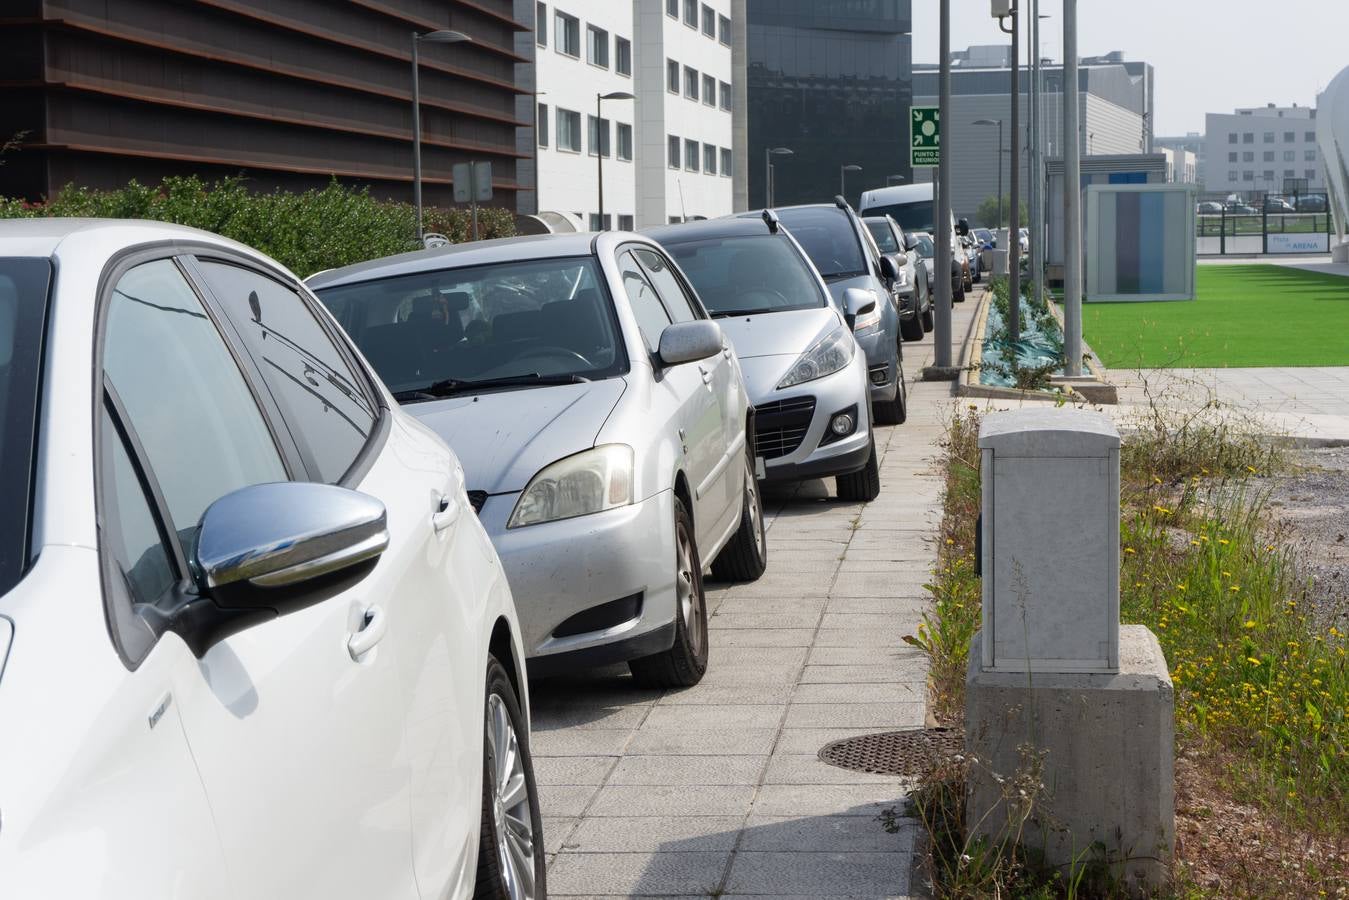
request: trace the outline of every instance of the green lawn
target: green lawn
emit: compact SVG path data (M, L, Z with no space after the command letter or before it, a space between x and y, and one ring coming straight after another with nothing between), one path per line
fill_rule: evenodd
M1128 302L1084 304L1083 318L1084 338L1108 368L1310 366L1349 365L1349 278L1268 265L1197 266L1197 300L1190 302Z

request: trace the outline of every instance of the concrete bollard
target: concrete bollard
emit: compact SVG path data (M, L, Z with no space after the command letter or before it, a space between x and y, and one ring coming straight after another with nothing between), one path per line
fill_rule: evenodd
M997 844L1014 839L1044 852L1047 863L1064 869L1104 862L1139 895L1166 883L1174 845L1174 697L1167 665L1155 636L1143 626L1119 626L1119 436L1108 417L1087 411L1029 409L988 415L981 428L983 495L983 631L972 640L967 676L965 747L972 758L966 813L973 832Z

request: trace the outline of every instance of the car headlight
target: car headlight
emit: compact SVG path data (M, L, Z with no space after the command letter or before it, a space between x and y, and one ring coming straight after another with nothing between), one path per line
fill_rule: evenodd
M898 287L906 287L908 283L908 271L907 267L898 268L898 275L897 273L896 283Z
M839 326L813 345L798 358L776 387L781 389L826 376L840 370L850 363L856 350L856 344L846 326Z
M878 327L881 321L881 301L879 299L875 307L872 312L857 316L853 324L853 332L856 334L861 334ZM890 302L888 293L885 302Z
M509 529L591 514L633 503L633 474L634 460L632 448L626 445L611 444L598 446L552 463L536 474L521 494L507 523Z

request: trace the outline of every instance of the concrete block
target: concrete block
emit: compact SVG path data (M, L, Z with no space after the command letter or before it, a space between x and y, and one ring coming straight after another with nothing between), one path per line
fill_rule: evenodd
M1091 847L1096 841L1104 845L1104 855L1139 893L1165 883L1174 847L1174 694L1166 662L1155 636L1145 626L1122 626L1118 673L995 673L981 670L981 633L972 640L967 676L966 749L976 760L970 767L967 815L991 841L1006 840L1010 812L1004 794L1022 766L1022 745L1043 754L1042 780L1044 791L1021 835L1026 844L1044 849L1048 862L1066 868L1074 859L1101 860L1103 855Z

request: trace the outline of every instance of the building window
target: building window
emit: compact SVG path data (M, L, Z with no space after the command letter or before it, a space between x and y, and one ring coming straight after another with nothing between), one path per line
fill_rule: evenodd
M588 115L589 155L593 156L599 154L607 158L611 155L610 139L611 135L610 120Z
M1229 171L1228 176L1228 182L1238 182L1238 173L1235 171Z
M631 125L624 123L618 123L616 127L617 131L617 159L630 162L633 158L633 134Z
M1296 140L1294 132L1289 131L1283 133L1283 142L1287 143L1291 143Z
M580 24L577 18L558 11L555 15L554 32L555 48L559 53L576 58L580 58Z
M630 76L632 72L632 62L631 43L627 38L615 36L615 71L621 75Z
M607 31L591 25L587 25L587 61L592 65L603 68L608 69L609 65L609 36Z
M703 104L710 106L716 106L717 100L717 82L716 78L710 75L702 75Z
M556 113L557 129L556 149L566 151L579 153L582 149L581 124L580 113L557 107Z
M685 25L696 29L698 26L698 4L697 0L684 0L683 15L683 21Z
M666 14L671 17L678 19L679 15L679 6L680 0L666 0Z
M1242 144L1252 144L1254 141L1254 134L1249 132L1242 134Z
M1263 161L1268 162L1272 162L1275 158L1274 151L1263 151Z
M1313 131L1305 132L1305 141L1309 143L1316 143L1316 133Z
M1289 150L1285 150L1283 153L1283 160L1286 162L1291 162L1295 160L1296 156L1295 151Z
M717 172L717 158L718 148L710 144L703 144L703 172L715 175Z
M1262 170L1262 178L1267 182L1273 182L1275 175L1273 170Z
M610 214L605 214L602 219L598 213L591 213L589 216L589 226L591 231L605 231L610 230L609 226L611 219Z
M727 148L721 148L720 153L720 159L721 165L720 167L721 175L725 177L731 177L733 170L733 154L731 149Z
M1237 162L1239 155L1237 151L1232 151L1228 153L1228 162Z
M678 136L670 135L667 138L667 166L672 169L679 169L681 165L681 140Z
M619 214L617 218L618 224L618 230L623 231L632 231L634 228L634 219L633 215L627 214Z
M1295 177L1295 171L1292 169L1284 169L1283 172L1283 177L1286 179L1290 179Z
M547 47L547 9L545 3L539 2L536 5L536 42L539 47Z
M1245 162L1254 162L1254 151L1244 151L1242 154L1242 160Z
M716 37L716 13L712 8L704 4L701 8L702 24L702 33L709 37Z
M1317 158L1316 152L1313 148L1312 150L1306 150L1304 153L1304 161L1311 162L1315 162Z
M1275 138L1275 132L1264 132L1262 136L1263 143L1273 143Z
M537 123L536 127L538 136L538 146L546 148L549 144L549 116L547 104L537 103Z
M731 19L725 16L718 16L718 38L720 43L729 47L732 41L731 26Z
M696 141L685 139L684 142L685 155L684 168L689 171L695 172L699 171L699 143Z
M667 59L667 91L674 94L680 94L680 64L671 59Z
M1242 173L1242 182L1254 182L1254 172L1251 170L1244 170Z
M729 112L732 108L731 101L731 85L725 82L720 82L719 86L720 108Z
M1304 177L1310 181L1316 179L1317 175L1316 170L1312 169L1307 169L1304 172Z
M697 71L689 67L685 66L683 70L684 74L684 96L695 101L699 99L699 75Z
M1235 133L1228 133L1228 143L1234 144L1238 142L1238 135Z

